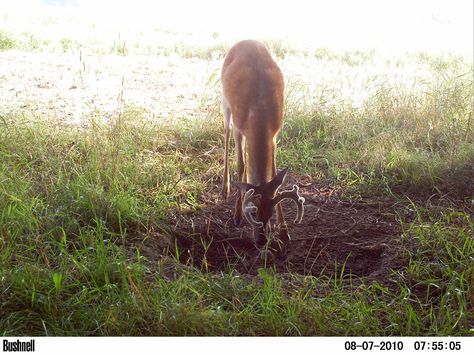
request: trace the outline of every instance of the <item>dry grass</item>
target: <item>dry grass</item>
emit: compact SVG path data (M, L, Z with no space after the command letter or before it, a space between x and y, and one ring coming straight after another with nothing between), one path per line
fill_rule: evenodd
M8 335L470 335L473 327L472 306L473 225L470 217L473 154L472 139L472 67L462 56L417 54L403 57L389 57L377 52L298 51L282 42L267 42L280 63L286 78L286 121L279 140L278 161L280 166L289 166L294 177L302 176L344 193L339 198L384 200L388 196L396 202L401 233L396 242L402 263L390 271L387 284L350 275L342 262L315 277L294 273L280 274L269 268L259 270L255 277L232 270L212 274L204 267L180 264L191 253L169 239L179 217L192 214L204 206L207 191L219 188L222 171L222 119L220 111L219 58L227 44L215 38L207 46L182 44L173 33L168 33L173 44L161 49L154 43L119 38L106 43L63 38L40 39L2 31L0 42L4 50L13 47L37 51L32 58L47 54L62 66L63 51L73 59L71 80L76 80L83 94L101 101L102 94L111 109L93 105L91 99L78 95L73 100L48 76L55 73L53 61L29 76L44 87L36 87L27 80L18 100L2 98L0 119L0 334ZM187 62L190 68L175 85L184 88L192 82L198 95L178 93L172 85L159 87L163 96L152 98L161 77L171 77L184 68ZM142 243L159 237L157 244L169 250L152 261L130 242ZM119 67L125 62L143 71L124 77L120 70L112 74L103 69L113 62ZM167 55L177 64L172 68L152 64L161 59L139 56L148 53ZM90 84L108 74L115 80L107 92ZM28 53L7 50L0 54L1 61ZM68 112L60 102L92 109ZM2 72L10 78L22 69L20 62L14 71ZM64 96L43 100L52 90ZM159 110L163 101L170 105L170 110Z

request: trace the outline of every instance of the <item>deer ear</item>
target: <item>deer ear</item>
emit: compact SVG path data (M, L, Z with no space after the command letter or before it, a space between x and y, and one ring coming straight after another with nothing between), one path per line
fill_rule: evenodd
M230 184L236 187L243 193L247 192L248 190L253 189L255 190L256 188L254 185L246 183L240 182L233 182Z
M272 188L275 193L278 189L283 183L285 178L288 171L288 168L285 168L278 172L270 182Z

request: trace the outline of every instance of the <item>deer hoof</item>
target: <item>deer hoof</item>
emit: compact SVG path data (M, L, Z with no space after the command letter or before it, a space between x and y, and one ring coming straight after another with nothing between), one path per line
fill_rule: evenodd
M234 215L234 224L237 228L238 227L242 226L243 222L242 217L241 215Z
M276 259L275 255L274 254L271 250L265 248L265 249L260 250L259 254L258 256L260 260L266 263L274 263Z
M258 249L260 250L264 248L267 243L267 238L262 234L258 234L255 238L255 244L257 248Z
M287 229L285 228L284 228L280 230L279 235L279 241L285 245L289 243L291 239L290 235Z

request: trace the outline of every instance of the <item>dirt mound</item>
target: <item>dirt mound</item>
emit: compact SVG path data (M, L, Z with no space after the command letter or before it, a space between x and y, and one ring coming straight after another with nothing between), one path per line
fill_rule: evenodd
M335 190L310 184L301 188L301 193L306 199L304 221L298 225L293 224L296 211L291 201L283 204L289 226L291 238L287 246L285 255L275 253L267 254L265 258L254 246L251 227L247 224L241 227L235 227L232 219L235 195L225 202L219 200L217 189L205 196L205 207L195 213L176 216L174 237L180 253L179 259L183 264L192 265L211 272L222 271L232 268L247 274L255 274L260 267L275 267L278 272L289 272L307 275L332 274L343 269L357 276L383 278L389 275L390 269L400 267L403 262L397 258L397 240L401 232L396 217L395 202L390 200L362 200L355 202L341 200ZM273 230L273 238L277 238L277 231Z

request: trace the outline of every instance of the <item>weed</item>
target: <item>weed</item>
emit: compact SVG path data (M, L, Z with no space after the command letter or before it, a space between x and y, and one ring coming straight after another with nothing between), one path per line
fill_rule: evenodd
M467 208L470 199L472 149L472 76L458 57L415 57L416 66L427 69L429 79L416 77L403 85L383 71L351 82L353 69L361 70L380 60L377 52L353 52L341 55L323 48L305 58L331 68L331 62L347 71L337 82L328 77L317 87L295 79L288 80L285 124L278 142L278 166L289 166L294 178L304 174L323 185L339 186L350 198L390 196L400 207L401 238L395 244L399 261L385 281L353 276L342 259L317 276L305 276L290 271L281 275L269 264L254 275L239 274L231 264L225 272L211 273L211 242L196 232L192 237L202 246L204 257L199 269L188 257L186 265L181 264L188 251L167 237L181 219L210 203L208 190L216 190L222 171L222 120L219 109L219 89L217 73L210 76L200 101L206 117L181 120L174 125L147 121L142 108L126 107L106 123L100 113L88 118L87 127L57 126L32 115L3 114L0 123L0 331L4 335L455 335L469 335L474 323L472 315L473 227ZM203 49L181 43L166 50L186 58L214 59L223 55L225 46L215 43ZM156 252L157 260L148 259L137 244L162 238L169 252ZM296 54L282 42L269 43L272 50L284 63ZM124 56L137 48L119 40L111 51ZM403 59L385 62L390 72L411 66ZM7 49L14 45L0 32L1 46ZM33 38L30 47L43 48ZM71 44L63 40L63 49ZM318 75L308 70L306 76Z
M3 30L0 30L0 50L7 50L15 48L17 45L16 41L10 34Z

